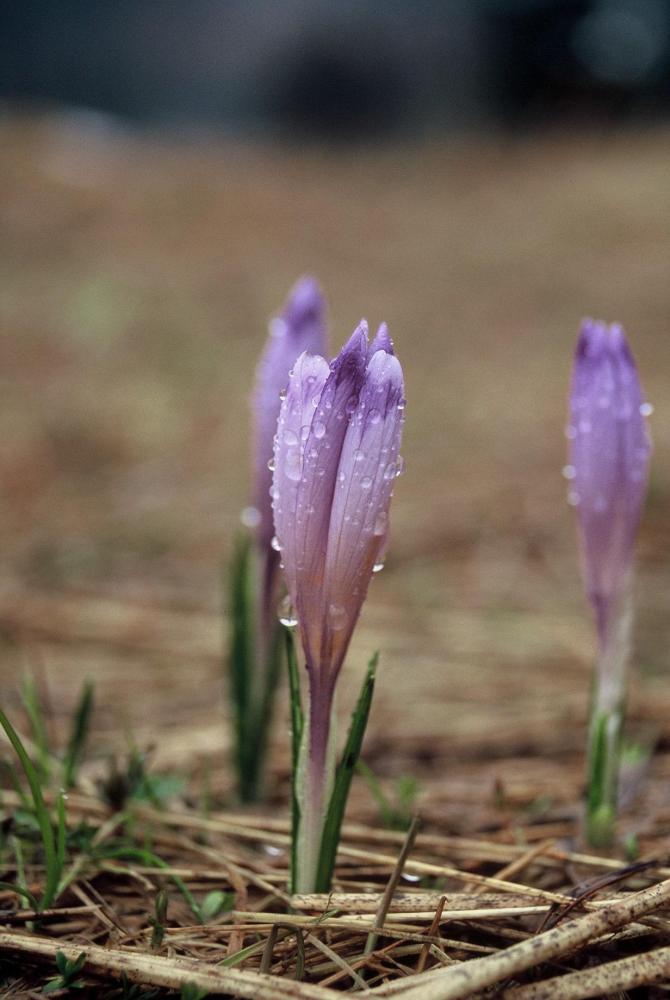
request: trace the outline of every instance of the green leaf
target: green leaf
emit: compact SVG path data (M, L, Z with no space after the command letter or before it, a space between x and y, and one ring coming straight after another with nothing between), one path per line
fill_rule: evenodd
M204 923L233 908L235 898L233 893L225 893L220 890L213 890L205 896L199 908L201 920Z
M49 777L50 766L50 754L42 710L36 684L34 678L26 674L22 679L21 690L21 699L29 719L32 735L37 751L37 761L36 768L42 781L47 781Z
M77 770L83 758L90 725L90 721L93 707L93 685L90 681L86 681L73 720L73 726L63 764L63 786L67 792L75 783Z
M375 653L369 663L360 694L353 713L350 727L342 757L338 766L324 825L315 885L315 892L328 892L330 888L342 823L352 777L359 758L372 700L376 670L379 654Z
M0 881L0 890L5 891L10 891L15 893L29 902L31 907L36 911L40 908L34 895L28 889L6 881Z
M38 908L40 911L49 907L56 897L61 871L55 837L50 817L43 798L38 773L26 751L20 738L2 710L0 708L0 723L4 729L18 757L29 784L36 816L40 829L46 868L46 883L43 895Z
M290 629L284 627L286 655L288 669L291 719L292 759L291 803L292 819L292 828L290 870L291 891L296 892L297 868L297 848L300 819L300 810L297 786L297 778L301 744L304 726L304 715L301 696L300 682L293 635Z

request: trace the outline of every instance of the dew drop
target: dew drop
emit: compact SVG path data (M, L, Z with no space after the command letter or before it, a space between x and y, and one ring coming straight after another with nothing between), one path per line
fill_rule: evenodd
M369 419L370 423L374 425L380 422L381 418L381 413L376 409L371 409L369 413Z
M371 488L373 482L371 477L366 476L361 478L360 485L363 490L367 490Z
M290 595L286 595L279 604L278 613L279 622L287 628L294 628L299 623L294 611L291 600Z
M645 402L640 405L639 409L640 415L647 417L651 415L654 411L653 403Z
M567 493L567 502L572 506L578 506L581 500L580 494L576 491L572 490Z
M326 430L325 426L322 422L318 421L313 424L313 434L316 439L320 439L324 437Z
M386 467L384 471L383 477L385 481L389 481L395 478L397 474L397 466L395 462L390 462Z
M353 414L358 404L358 398L352 395L347 402L346 407L346 411L347 415Z
M291 430L286 430L284 433L284 440L285 444L289 447L295 447L298 443L298 438L296 434Z
M355 463L359 463L365 460L365 453L361 450L356 450L353 457Z
M385 565L383 561L379 561L374 564L373 567L372 571L374 574L378 573L382 571Z
M328 610L328 619L330 626L335 632L343 629L346 623L346 610L342 605L334 604L330 604Z
M577 436L577 428L573 425L567 425L565 429L565 437L569 440L574 440Z
M395 472L396 477L403 475L405 471L405 461L404 457L399 455L397 459L396 466L396 474Z
M281 552L281 546L277 536L275 534L271 540L271 547L274 551Z
M374 525L373 532L374 536L381 536L385 534L387 526L387 513L382 511L377 514Z
M247 506L242 509L240 516L241 523L246 527L252 529L259 526L261 519L261 515L258 509L254 506Z
M287 394L287 390L286 389L282 389L279 393L279 397L282 401L286 399Z
M273 457L268 460L267 464L267 468L271 471L275 471L275 462L274 457Z
M301 479L300 456L299 452L295 450L287 452L284 470L288 479L295 482L299 481Z
M568 464L563 467L562 472L563 477L568 480L573 480L576 476L576 468L572 465Z

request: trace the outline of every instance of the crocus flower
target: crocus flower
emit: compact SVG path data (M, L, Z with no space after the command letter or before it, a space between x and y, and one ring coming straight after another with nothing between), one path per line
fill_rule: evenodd
M583 323L574 361L570 405L570 422L567 432L570 443L570 463L564 471L570 481L569 500L576 508L580 531L587 593L595 612L598 640L598 657L592 701L589 734L587 814L587 836L592 846L605 846L612 841L616 813L620 749L624 717L625 677L629 654L632 617L632 571L635 537L645 496L651 447L645 418L652 410L644 399L634 361L621 326L588 320Z
M318 284L314 278L307 275L298 281L290 293L281 314L270 321L269 338L257 369L255 386L252 398L252 410L254 430L255 504L259 519L258 530L260 544L267 550L270 546L274 532L270 493L272 475L269 465L273 452L273 443L281 402L280 395L286 388L292 366L301 353L324 354L326 350L325 302Z
M243 512L242 520L254 533L242 539L233 559L230 602L232 620L229 663L236 727L235 745L239 792L243 800L252 801L260 796L263 780L263 768L280 662L280 647L276 608L278 577L278 554L272 546L273 522L270 496L273 443L281 402L280 394L285 390L293 363L304 350L323 353L326 337L324 300L315 279L305 276L293 288L280 315L271 321L269 339L258 367L252 401L254 440L254 505Z
M571 417L568 433L570 440L570 464L565 470L570 480L569 501L576 507L583 547L585 576L589 598L595 610L600 640L605 641L613 611L625 588L632 564L635 537L646 492L651 447L645 416L652 410L644 400L635 363L620 325L584 320L576 350L571 391Z
M305 823L314 849L323 815L328 778L328 748L333 691L375 566L386 542L389 506L395 479L400 470L399 449L404 416L403 375L385 325L368 345L367 326L363 321L331 365L322 357L302 354L295 364L281 409L274 452L273 501L275 527L289 593L297 617L309 681L309 734ZM307 871L315 860L312 856L303 866ZM310 882L306 874L303 889Z

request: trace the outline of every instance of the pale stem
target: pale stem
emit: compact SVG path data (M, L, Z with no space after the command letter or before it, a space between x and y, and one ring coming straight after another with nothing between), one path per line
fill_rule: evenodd
M334 779L335 767L333 709L333 690L310 675L309 704L306 712L298 770L297 790L300 812L296 857L296 892L307 893L316 891L317 872L326 816Z
M613 841L617 807L621 745L625 713L626 671L630 653L632 626L632 590L630 576L619 598L606 615L599 615L599 646L592 698L588 740L588 772L586 818L587 838L592 847L608 847Z

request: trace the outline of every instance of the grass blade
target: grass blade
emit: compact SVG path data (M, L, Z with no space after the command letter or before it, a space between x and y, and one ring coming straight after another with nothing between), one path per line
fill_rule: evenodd
M83 759L85 747L88 735L93 705L93 685L90 681L86 681L81 697L74 716L72 730L63 765L63 788L67 791L75 784L77 769Z
M370 710L374 687L376 670L379 654L375 653L370 661L358 700L353 713L350 727L342 757L339 763L329 804L321 844L315 891L320 892L328 892L330 888L342 823L351 782L359 757Z
M48 909L56 897L61 871L52 822L45 804L41 789L39 776L35 767L27 753L20 738L3 711L0 708L0 722L19 759L30 788L36 817L40 830L46 866L46 882L44 892L38 910Z

